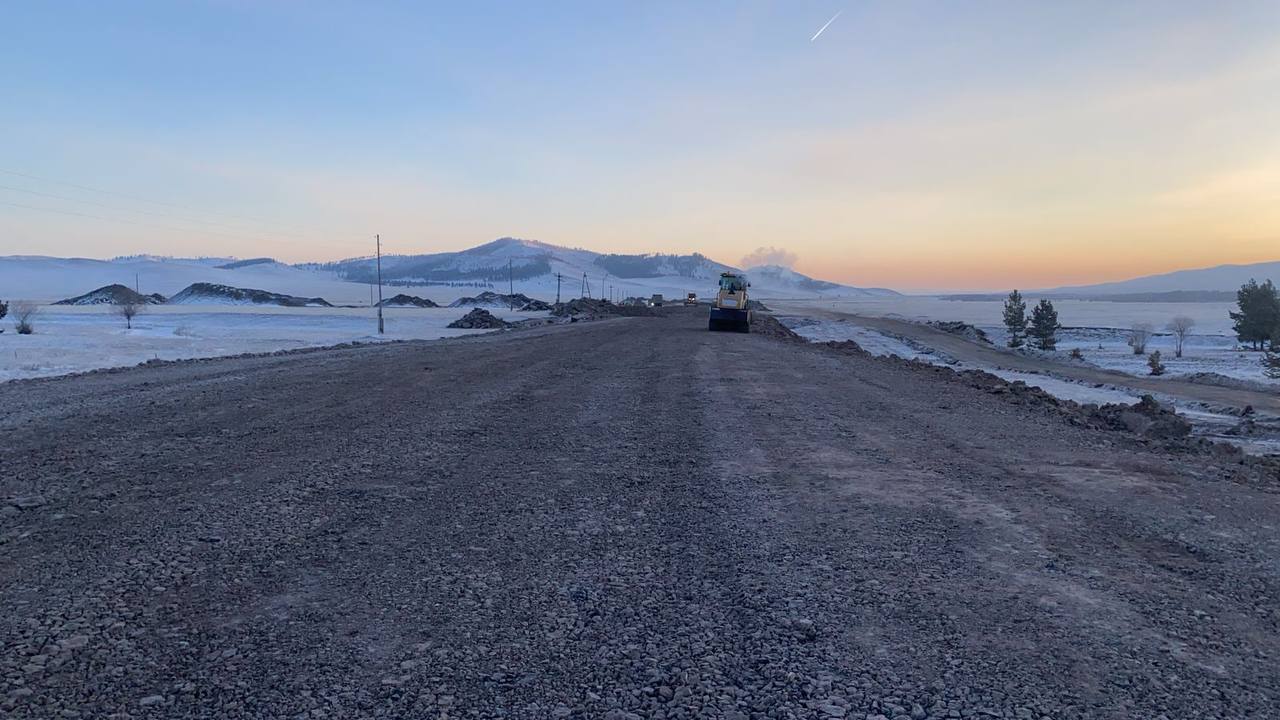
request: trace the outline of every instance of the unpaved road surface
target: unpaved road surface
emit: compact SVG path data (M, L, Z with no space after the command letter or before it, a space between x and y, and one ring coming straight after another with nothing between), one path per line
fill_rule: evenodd
M1144 393L1156 393L1184 401L1216 407L1241 409L1248 406L1270 415L1280 416L1280 394L1210 385L1171 378L1137 376L1111 370L1063 363L1040 357L1012 352L1004 348L982 343L917 322L895 318L863 315L807 307L794 310L795 315L848 321L857 325L906 338L944 353L956 359L973 365L1036 373L1044 373L1088 384L1101 384L1132 388Z
M1223 460L1150 449L1120 434L1071 427L1061 416L908 367L764 337L706 332L702 312L633 318L463 340L170 365L1 386L0 527L0 715L17 718L944 718L1262 718L1280 713L1280 496L1270 484Z

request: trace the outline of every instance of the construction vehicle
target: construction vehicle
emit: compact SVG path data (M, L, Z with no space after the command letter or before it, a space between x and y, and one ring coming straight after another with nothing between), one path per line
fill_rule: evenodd
M684 304L687 306L696 306L698 301L697 300L697 294L694 292L688 292Z
M747 289L749 284L744 274L725 272L720 275L718 291L710 311L709 331L733 331L746 333L750 331L750 313Z

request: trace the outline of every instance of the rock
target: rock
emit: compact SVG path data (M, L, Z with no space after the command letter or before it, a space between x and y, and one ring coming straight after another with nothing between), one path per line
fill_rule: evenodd
M34 509L45 505L48 502L41 496L35 494L30 496L23 496L14 498L8 501L8 504L22 510Z
M818 707L818 709L825 717L842 718L848 713L846 709L837 705L831 704L825 704Z
M139 705L145 707L157 705L164 703L165 699L163 695L149 695L139 700Z

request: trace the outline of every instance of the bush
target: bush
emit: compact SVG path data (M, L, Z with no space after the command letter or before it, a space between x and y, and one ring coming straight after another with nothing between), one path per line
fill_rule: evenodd
M1150 375L1156 376L1163 375L1166 370L1165 366L1162 364L1160 351L1156 350L1149 355L1147 363L1150 369Z
M1131 333L1128 343L1132 348L1135 355L1141 355L1145 353L1145 349L1153 333L1153 329L1151 325L1147 323L1137 323L1132 326Z
M34 330L34 326L33 321L38 313L39 308L35 303L24 301L14 302L12 309L16 331L20 334L27 335L32 334Z
M1072 360L1083 360L1084 356L1080 348L1076 347L1071 349L1069 356Z

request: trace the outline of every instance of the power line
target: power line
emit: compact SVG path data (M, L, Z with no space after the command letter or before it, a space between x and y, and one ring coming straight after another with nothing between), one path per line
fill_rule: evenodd
M159 225L120 218L114 218L68 210L43 207L11 202L0 200L0 204L26 209L98 220L122 223L137 226L183 233L199 233L244 240L252 240L262 242L269 242L266 238L230 234L206 230Z
M211 212L190 206L147 198L66 181L43 177L26 173L0 168L0 173L74 188L86 191L128 199L146 203L217 216L282 228L288 227L265 219L228 213ZM300 228L290 228L296 234Z
M133 213L180 220L184 221L217 226L236 230L240 228L227 224L175 215L150 211L124 208L72 197L4 185L0 185L0 189L24 193L44 197L85 204L119 212Z

